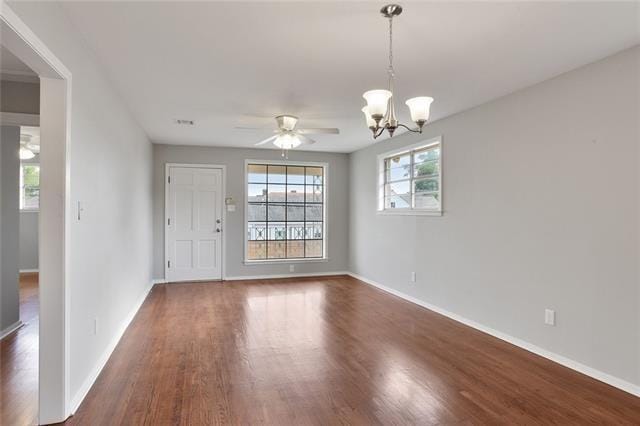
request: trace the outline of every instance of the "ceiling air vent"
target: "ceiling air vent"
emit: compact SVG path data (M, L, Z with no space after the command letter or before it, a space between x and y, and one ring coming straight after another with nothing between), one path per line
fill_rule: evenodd
M180 125L185 125L192 126L194 125L194 121L193 120L179 119L174 119L174 123Z

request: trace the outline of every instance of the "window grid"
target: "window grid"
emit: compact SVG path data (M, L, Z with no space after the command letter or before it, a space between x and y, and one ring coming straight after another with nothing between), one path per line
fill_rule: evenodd
M437 182L437 189L430 191L417 191L421 194L431 195L433 194L440 204L441 200L440 194L441 192L440 171L441 163L440 142L432 145L398 153L385 158L382 163L383 167L382 191L382 210L393 210L397 209L406 210L431 210L427 208L416 209L416 192L415 187L416 182L427 181L432 180ZM404 183L408 181L409 189L410 202L408 207L387 207L387 201L394 195L389 192L392 184ZM405 156L409 156L408 172L408 178L392 179L392 170L391 161L395 158L400 158ZM437 172L427 175L416 176L416 165L420 165L434 162L437 166ZM415 158L417 154L427 153L438 150L437 157L423 160L416 163ZM401 169L407 166L399 166L395 169Z
M315 259L324 257L325 246L324 211L325 189L325 168L321 166L311 166L272 164L249 163L246 171L248 175L247 184L247 192L250 185L264 185L264 201L247 201L247 208L251 205L264 205L264 220L251 220L247 217L247 226L251 223L264 223L264 240L255 239L248 233L247 242L260 241L264 242L264 257L250 258L247 250L247 260L277 260L300 259ZM302 223L302 239L290 239L289 226L289 206L298 206L302 208L302 221L296 220L291 223ZM284 201L269 202L270 184L284 186ZM265 182L251 181L249 170L251 166L265 167ZM277 257L273 258L269 256L269 242L281 242L284 246L284 257ZM284 206L284 220L270 220L269 213L270 204ZM307 241L322 241L322 249L319 256L307 256ZM303 201L289 202L289 186L303 187ZM284 168L284 182L269 182L270 168ZM290 168L303 168L302 183L289 183L289 172ZM319 220L307 220L307 205L320 206L322 213ZM302 256L289 257L289 245L290 241L302 242ZM278 239L276 232L272 239L269 224L270 223L282 223L283 238ZM308 200L308 187L312 189L311 193L315 195L314 188L321 188L322 201ZM316 182L308 183L307 176L319 176L321 180L320 185ZM320 171L320 175L308 175L307 169L315 169ZM322 238L314 238L318 224L321 228ZM308 238L309 223L312 227L312 238Z

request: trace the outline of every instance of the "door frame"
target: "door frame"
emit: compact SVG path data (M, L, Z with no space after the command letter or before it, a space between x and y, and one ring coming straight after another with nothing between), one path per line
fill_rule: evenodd
M168 259L169 255L168 223L170 206L169 205L169 193L170 185L168 181L170 168L174 167L189 168L220 169L222 172L222 210L221 263L221 279L223 282L226 278L225 272L226 272L225 264L226 258L226 236L227 232L226 207L226 165L212 164L178 163L165 163L165 172L164 176L165 196L164 219L163 225L164 241L164 279L165 283L169 283Z
M43 424L56 423L66 420L75 408L71 406L70 387L70 301L69 281L72 213L70 186L70 163L72 95L72 73L7 4L5 0L0 0L0 30L2 34L2 44L37 73L40 79L40 103L39 126L47 141L46 148L41 150L40 158L41 170L41 183L39 229L40 299L39 320L38 423ZM2 117L21 120L29 117L6 114Z

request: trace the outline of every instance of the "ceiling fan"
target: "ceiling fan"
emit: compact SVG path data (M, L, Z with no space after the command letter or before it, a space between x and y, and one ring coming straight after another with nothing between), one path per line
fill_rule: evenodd
M255 146L260 146L272 143L283 151L282 156L287 158L287 151L295 148L301 145L310 145L317 142L305 135L320 134L339 134L339 128L296 128L299 118L291 115L280 115L275 117L278 128L274 131L275 135L265 139L255 144ZM236 127L237 129L250 130L260 130L259 128L241 127Z

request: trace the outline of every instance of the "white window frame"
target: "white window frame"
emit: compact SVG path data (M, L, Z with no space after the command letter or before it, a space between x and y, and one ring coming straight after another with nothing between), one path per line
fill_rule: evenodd
M376 191L377 195L377 213L383 215L411 215L416 216L420 215L429 216L442 216L443 210L443 182L442 178L443 170L443 149L442 136L439 136L408 146L382 153L377 156L377 170L378 174ZM385 177L385 160L389 158L434 146L438 144L440 149L439 166L439 173L438 177L439 181L438 193L440 204L439 209L417 209L412 206L409 208L385 209L384 195ZM413 192L413 182L414 178L412 174L410 178L410 190ZM413 173L413 156L411 156L411 173ZM413 193L412 194L412 205L413 203Z
M23 178L24 176L24 169L23 171L24 166L38 166L39 172L40 177L40 169L41 167L39 162L20 162L19 181L19 210L22 212L39 212L40 208L39 209L40 203L40 195L38 195L38 208L25 208L24 203L25 199L24 182ZM39 181L38 187L40 187L40 183Z
M328 197L327 197L329 181L329 164L325 162L284 161L263 160L254 159L246 159L244 170L244 213L243 226L244 264L248 265L271 264L310 263L320 263L329 261L328 252L329 239L328 226ZM323 256L315 258L268 259L248 259L248 241L247 237L248 215L248 164L271 165L296 166L323 167Z

